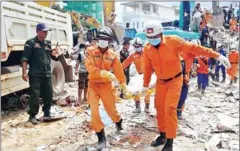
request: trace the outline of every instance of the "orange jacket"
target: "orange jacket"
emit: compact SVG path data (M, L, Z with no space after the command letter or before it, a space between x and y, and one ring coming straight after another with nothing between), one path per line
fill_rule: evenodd
M185 41L185 40L180 38L176 36L162 36L162 41L158 49L158 50L153 46L149 43L145 45L144 50L144 86L147 88L151 79L152 70L154 69L156 74L157 78L164 79L168 79L173 77L182 71L181 66L180 57L178 56L182 53L186 53L188 52L196 56L200 56L201 55L209 57L216 58L219 56L219 53L215 52L211 49Z
M197 57L198 64L201 66L197 68L197 72L203 74L208 74L208 58L206 57Z
M86 58L85 62L89 75L88 74L89 81L94 82L109 82L111 81L107 78L103 78L100 76L100 72L101 70L114 71L114 74L121 84L126 82L126 79L123 70L122 65L117 56L111 49L109 49L104 53L103 53L98 49L100 48L90 47L87 50L86 54Z
M232 26L237 26L237 20L235 19L230 19L229 23L231 27Z
M137 72L140 74L144 72L144 66L143 53L140 53L136 52L132 54L125 60L124 61L122 64L123 65L123 69L127 68L133 61L136 67Z
M230 51L229 56L229 60L231 64L238 64L239 59L239 55L238 51Z

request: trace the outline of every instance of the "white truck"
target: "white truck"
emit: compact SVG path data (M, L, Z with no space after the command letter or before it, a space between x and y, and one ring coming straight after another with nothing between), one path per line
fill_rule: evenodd
M22 80L22 69L20 64L20 60L24 47L24 45L27 40L36 36L36 25L40 22L47 24L51 31L49 31L47 39L52 42L52 47L55 48L57 43L64 52L64 56L57 62L52 60L52 80L54 96L56 96L62 93L64 89L65 82L70 82L74 80L73 68L69 64L70 60L69 55L71 50L73 46L72 29L71 17L69 13L62 13L58 11L39 5L33 2L27 2L14 1L10 2L2 2L1 5L1 97L27 88L29 87L29 83Z

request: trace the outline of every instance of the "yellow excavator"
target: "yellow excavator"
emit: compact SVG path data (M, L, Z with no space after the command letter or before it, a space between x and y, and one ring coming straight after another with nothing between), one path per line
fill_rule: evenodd
M91 39L92 37L96 36L96 29L102 26L100 22L95 18L91 16L80 13L75 11L71 11L70 13L72 18L72 20L75 25L76 29L75 29L78 33L79 35L78 42L83 43L84 43L84 36L87 36L87 39ZM119 44L122 39L123 39L124 35L124 28L121 26L116 24L115 21L116 16L115 11L115 2L113 1L109 2L103 2L103 10L104 22L104 26L110 27L112 30L114 34L114 38L113 39Z

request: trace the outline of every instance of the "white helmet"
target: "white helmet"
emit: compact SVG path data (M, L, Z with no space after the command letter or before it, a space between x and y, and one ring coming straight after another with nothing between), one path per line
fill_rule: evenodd
M143 44L143 42L141 38L137 37L135 37L131 42L132 45L135 46L142 46Z
M198 45L201 45L201 43L199 39L193 39L192 41L191 39L191 43Z
M231 44L230 46L230 50L236 49L236 45L235 44Z
M85 42L85 46L90 46L90 43L89 42Z
M163 32L163 28L161 23L157 21L152 21L148 22L145 26L145 32L147 37L152 37L157 35Z

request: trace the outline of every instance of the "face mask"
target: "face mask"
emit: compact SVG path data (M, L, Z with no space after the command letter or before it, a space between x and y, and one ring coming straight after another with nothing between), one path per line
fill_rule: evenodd
M100 48L104 48L108 47L108 44L109 42L105 40L99 40L98 45Z
M141 52L142 50L142 48L140 46L139 48L135 48L136 53L137 52Z
M159 38L155 39L148 39L148 40L150 44L155 46L159 44L161 41L161 39Z

